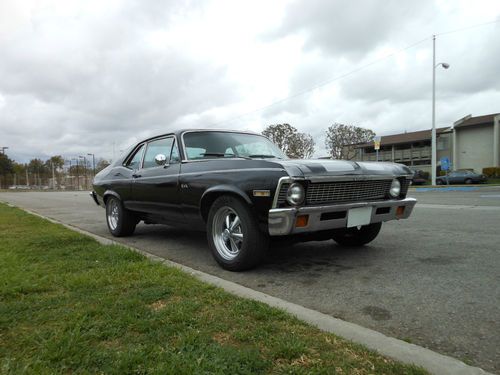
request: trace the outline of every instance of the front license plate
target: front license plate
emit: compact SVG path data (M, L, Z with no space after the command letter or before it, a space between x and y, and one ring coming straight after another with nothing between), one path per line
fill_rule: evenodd
M372 206L366 207L353 208L348 211L347 227L352 227L370 224L372 211Z

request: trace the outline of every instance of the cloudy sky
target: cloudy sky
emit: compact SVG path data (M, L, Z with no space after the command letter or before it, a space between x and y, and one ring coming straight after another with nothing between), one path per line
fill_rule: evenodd
M336 1L332 0L266 1L155 1L151 0L121 1L33 1L1 0L0 5L0 146L9 146L8 155L19 161L59 154L67 158L88 153L107 158L142 138L182 127L216 127L261 131L266 125L286 122L315 137L318 156L324 155L324 130L333 123L340 122L370 128L380 135L431 128L432 35L437 33L437 60L450 63L450 70L437 70L437 125L446 126L469 113L476 115L500 112L500 21L500 5L499 1L420 0L416 1L384 0Z

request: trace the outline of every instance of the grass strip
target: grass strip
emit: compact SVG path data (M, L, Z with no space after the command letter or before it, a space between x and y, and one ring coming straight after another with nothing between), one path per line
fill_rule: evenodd
M0 373L73 374L100 373L115 374L234 374L276 373L297 374L425 374L419 368L398 363L354 344L310 326L282 311L257 302L236 297L220 289L201 282L182 271L155 263L124 247L102 245L93 239L6 205L0 205Z

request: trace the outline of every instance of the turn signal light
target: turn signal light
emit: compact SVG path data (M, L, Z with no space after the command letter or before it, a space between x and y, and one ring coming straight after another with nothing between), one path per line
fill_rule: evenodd
M402 217L404 215L405 207L406 206L398 206L396 212L396 216L398 217Z
M296 223L295 225L297 228L302 227L306 227L308 223L308 215L300 215L296 217Z

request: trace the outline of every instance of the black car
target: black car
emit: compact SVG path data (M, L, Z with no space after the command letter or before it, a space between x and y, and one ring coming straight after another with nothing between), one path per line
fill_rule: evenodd
M448 175L436 177L436 184L440 185L451 184L473 184L484 183L487 179L485 175L466 170L462 171L456 171L450 172Z
M348 246L360 246L376 238L384 221L408 218L416 202L414 198L405 198L413 174L406 166L392 163L375 163L332 160L292 160L287 158L282 151L264 136L247 132L212 130L184 130L147 139L135 145L120 158L96 175L91 194L96 203L106 208L106 217L109 230L115 236L131 235L140 221L187 227L193 229L206 230L208 242L214 257L221 266L230 270L244 270L257 265L265 253L270 237L284 237L299 240L317 240L334 239L337 243Z

